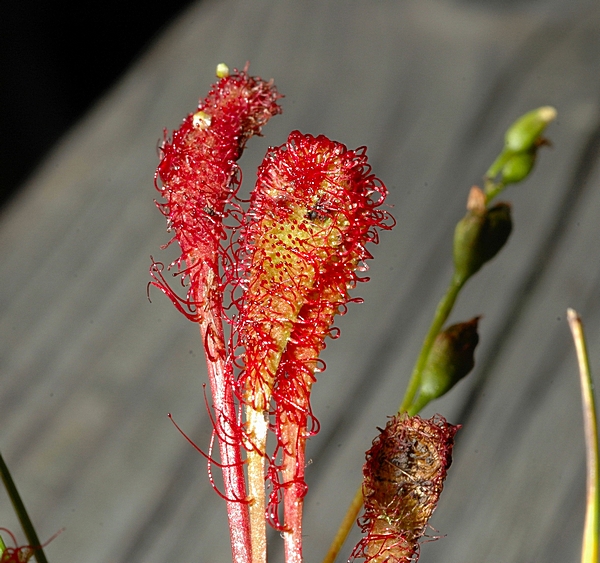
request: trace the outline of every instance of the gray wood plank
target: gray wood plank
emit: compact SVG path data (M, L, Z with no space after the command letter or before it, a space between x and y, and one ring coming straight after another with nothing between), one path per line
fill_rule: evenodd
M219 61L240 67L249 59L252 73L274 78L284 97L284 112L265 127L265 138L253 139L242 161L246 190L254 183L254 172L267 146L281 144L292 129L327 135L352 147L366 144L375 171L388 186L398 225L373 251L369 282L357 288L365 302L337 321L343 337L330 343L324 354L328 368L314 389L314 409L324 429L309 445L309 493L305 526L307 562L322 557L360 478L362 461L376 430L396 408L429 319L450 273L450 239L454 224L463 213L466 194L498 152L503 131L517 115L538 105L553 104L560 113L550 132L554 147L543 151L533 178L505 195L514 204L515 230L504 253L471 281L459 303L453 321L484 313L475 374L431 409L463 424L448 484L432 524L445 538L422 546L422 561L557 562L578 557L584 502L583 435L575 363L564 316L567 305L578 308L587 322L593 366L600 366L599 263L597 259L600 170L600 9L595 1L524 3L436 1L372 2L224 1L203 1L181 16L92 112L65 138L0 220L0 448L12 469L44 539L63 527L67 530L46 548L51 561L105 562L226 561L230 559L223 503L210 487L203 459L182 439L165 416L170 411L200 445L207 446L210 430L203 399L204 361L197 331L155 291L149 304L145 294L150 254L167 263L175 255L158 247L168 240L163 219L152 204L156 146L164 127L173 129L207 91ZM0 525L18 529L4 493L0 493ZM272 560L283 558L274 533Z

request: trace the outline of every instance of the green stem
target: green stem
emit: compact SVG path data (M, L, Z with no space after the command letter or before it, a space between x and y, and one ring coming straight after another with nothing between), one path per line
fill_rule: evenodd
M484 191L486 198L485 200L486 206L498 195L505 189L506 185L502 182L495 182L487 178L484 184Z
M454 273L445 295L443 296L436 309L433 321L425 338L410 379L408 385L404 398L399 408L399 412L405 412L410 410L420 386L421 376L434 341L436 337L441 330L451 311L456 301L458 295L466 280L458 278Z
M408 407L406 411L408 415L412 417L418 414L431 400L431 398L423 395L424 394L419 394L415 401Z
M286 563L302 563L302 521L304 497L305 469L305 458L306 436L300 426L289 420L285 419L282 425L281 431L283 440L287 444L283 452L283 458L282 475L284 486L283 494L285 531L283 532L284 546L284 559Z
M599 468L600 464L599 455L598 432L595 403L586 342L582 322L577 313L572 309L568 309L567 314L575 345L579 367L584 419L584 428L586 448L587 482L587 504L582 545L582 563L596 563L598 559L598 537L600 533L600 526L599 519L600 505Z
M34 554L38 563L48 563L40 541L14 482L8 468L0 453L0 472L3 482L15 511L18 517L28 542L31 547L35 550Z
M358 517L360 511L363 505L362 485L358 489L353 499L330 547L322 563L334 563L334 562L351 530L354 526Z
M499 174L504 166L513 154L511 151L504 149L498 156L484 176L492 181Z

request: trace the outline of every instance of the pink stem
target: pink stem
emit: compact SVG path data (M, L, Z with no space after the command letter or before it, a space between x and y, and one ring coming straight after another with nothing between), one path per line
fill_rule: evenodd
M305 455L306 437L298 425L289 421L284 424L282 431L282 436L286 443L283 456L283 467L282 472L284 487L284 554L286 563L302 563L302 525L303 503L306 491L305 480Z
M222 324L217 321L212 311L207 311L200 323L201 334L205 346L209 379L215 413L215 421L219 446L230 534L233 562L238 563L251 563L251 549L250 530L244 470L241 454L241 431L237 423L237 410L234 400L232 374L227 373L225 355L224 338Z

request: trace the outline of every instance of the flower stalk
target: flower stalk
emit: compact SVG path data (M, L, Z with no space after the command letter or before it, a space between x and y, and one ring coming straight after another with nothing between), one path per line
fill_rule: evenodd
M415 409L411 408L420 388L421 380L421 375L425 366L435 339L442 328L453 308L460 291L466 281L466 279L453 276L446 292L439 303L436 309L433 320L426 335L410 379L402 402L398 412L408 412L413 415L418 413Z
M509 205L505 203L490 205L493 199L503 191L507 184L523 181L532 170L539 147L550 143L541 136L548 124L556 118L556 110L548 105L529 112L514 122L506 132L504 148L484 176L483 190L476 186L471 189L467 202L467 213L456 226L453 243L454 270L447 289L437 306L430 326L426 334L397 414L415 416L432 400L441 396L447 392L472 369L474 363L472 355L478 340L477 319L442 330L460 293L467 281L500 251L506 243L512 230L512 222ZM359 488L352 501L325 558L322 563L334 562L363 504L363 491ZM375 561L373 554L356 548L355 555Z
M475 185L471 190L467 202L467 213L455 228L453 252L454 271L447 290L438 305L431 325L426 335L398 412L417 413L423 405L413 404L421 386L422 374L428 360L434 341L448 318L465 283L504 247L512 230L512 222L509 204L499 203L490 207L491 202L509 183L517 183L525 179L533 169L539 147L550 144L542 135L546 128L556 117L556 110L548 105L524 114L512 124L506 132L504 148L484 176L484 191Z

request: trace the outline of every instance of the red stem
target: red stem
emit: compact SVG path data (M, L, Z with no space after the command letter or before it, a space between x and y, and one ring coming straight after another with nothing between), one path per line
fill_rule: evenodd
M237 410L234 400L232 374L227 373L223 328L221 323L212 311L207 311L200 323L201 334L205 346L209 380L213 401L222 469L233 560L236 563L251 563L251 551L250 528L243 462L241 456L241 431L237 423Z
M286 443L284 450L282 472L284 487L284 551L286 563L302 563L302 525L303 503L306 491L305 482L305 458L306 436L299 426L289 421L283 425L282 436Z

